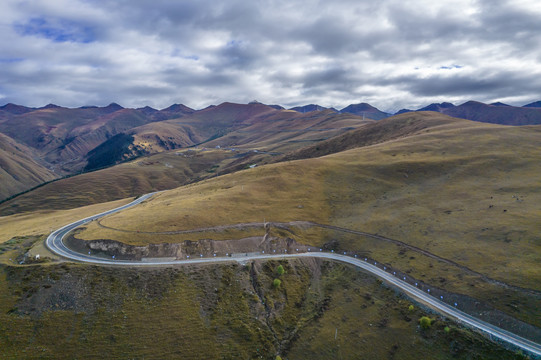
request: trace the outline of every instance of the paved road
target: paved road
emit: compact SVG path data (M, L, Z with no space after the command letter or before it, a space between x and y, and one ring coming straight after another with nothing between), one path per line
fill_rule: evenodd
M242 262L258 259L263 259L315 257L344 262L361 268L397 287L406 294L431 306L442 314L456 319L460 322L489 334L493 337L514 345L537 357L541 357L541 345L478 319L457 309L450 305L424 292L420 289L359 258L334 253L314 252L309 252L294 254L280 254L276 255L268 254L251 254L247 256L225 257L197 258L186 260L145 261L118 260L94 257L90 255L78 253L66 247L63 242L64 236L74 229L91 221L136 205L157 193L151 193L140 197L132 202L120 207L76 221L55 231L48 236L46 244L49 249L60 256L76 261L97 264L125 266L148 266L205 263Z

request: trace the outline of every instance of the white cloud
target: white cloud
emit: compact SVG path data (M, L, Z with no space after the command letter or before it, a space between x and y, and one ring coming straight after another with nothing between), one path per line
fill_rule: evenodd
M370 1L346 0L333 1L263 0L248 2L237 0L188 0L180 2L161 0L104 1L66 0L50 2L9 0L1 3L0 44L0 103L13 102L38 107L50 102L66 106L103 105L114 101L129 107L149 105L160 108L178 101L197 108L224 101L247 102L254 99L288 106L314 102L339 108L355 102L369 102L384 110L414 107L434 101L454 101L507 99L518 103L538 100L541 70L541 24L538 20L541 8L537 1L506 1L496 6L488 0L435 1L419 0L406 2L395 0Z

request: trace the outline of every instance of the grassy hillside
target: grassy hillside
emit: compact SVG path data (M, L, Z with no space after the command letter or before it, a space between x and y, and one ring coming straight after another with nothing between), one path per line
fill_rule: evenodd
M0 357L10 359L44 358L67 359L123 358L198 359L275 359L277 355L284 359L311 358L315 359L354 358L361 354L369 358L417 359L425 356L441 359L519 359L523 357L504 349L475 334L433 315L397 296L394 291L382 285L372 277L343 265L326 262L292 260L279 262L257 262L241 266L237 264L213 266L141 269L84 266L70 264L18 267L0 266ZM434 320L429 329L420 329L418 320L427 314ZM285 269L284 275L277 275L278 264ZM282 282L277 288L272 285L277 276Z
M300 159L318 157L356 148L368 146L416 135L436 126L448 124L451 119L447 116L434 112L418 112L413 115L401 115L376 122L370 122L356 130L347 132L341 135L332 137L319 143L296 150L273 159L273 162L277 162ZM457 125L461 124L465 126L470 126L470 122L465 122L459 119L454 119Z
M432 121L429 114L404 114L385 121L398 123L424 121L425 125L411 135L318 158L267 165L168 191L137 207L106 218L100 222L109 229L93 224L77 236L87 239L110 239L139 244L147 242L159 243L212 238L223 239L223 234L214 231L177 235L155 234L137 234L137 231L157 232L204 228L210 226L267 221L284 222L303 220L376 234L403 242L408 248L371 239L318 229L293 229L296 241L318 246L334 240L338 248L359 251L381 262L389 263L414 277L456 292L483 299L499 309L527 321L539 322L541 271L540 217L541 189L538 167L541 151L537 145L541 139L541 130L537 127L522 128L488 125L450 118L438 118ZM535 290L533 295L499 285L497 281ZM429 254L418 251L411 253L412 248L423 250ZM501 296L510 296L500 303Z
M31 156L36 154L25 145L19 144L7 136L0 134L0 201L11 196L27 190L44 182L52 180L58 177L55 173L48 169L42 164L39 163Z
M176 151L160 153L108 168L60 180L43 186L4 203L0 204L0 215L4 216L24 212L51 209L67 209L140 195L153 191L174 188L194 181L199 178L212 176L221 165L225 167L228 161L234 161L234 153L227 151L176 150Z
M67 210L35 210L27 213L0 217L0 244L17 237L34 236L43 236L47 235L54 230L79 219L121 206L133 200L133 198L85 206Z

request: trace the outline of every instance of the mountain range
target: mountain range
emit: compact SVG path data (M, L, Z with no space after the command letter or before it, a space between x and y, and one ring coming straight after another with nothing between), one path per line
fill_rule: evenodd
M125 108L113 102L106 107L88 106L77 108L67 108L51 104L38 108L33 108L9 103L0 107L0 180L2 184L0 195L1 200L55 179L110 166L136 157L198 145L212 147L220 146L260 149L278 154L286 153L338 135L373 121L377 121L393 116L366 103L352 104L340 110L313 104L286 109L279 105L267 105L254 101L248 104L225 103L200 110L195 110L181 104L175 104L160 110L147 106L135 109ZM517 107L499 103L488 104L471 101L457 106L447 102L431 104L416 111L434 111L454 117L482 122L507 125L526 125L541 124L541 101ZM404 109L397 113L411 112Z
M436 111L451 116L481 122L505 125L532 125L541 124L541 101L534 102L520 107L511 106L500 102L489 104L485 104L481 102L473 101L469 101L457 106L447 102L439 103L434 103L415 111ZM397 113L405 113L413 110L403 109Z
M348 113L357 115L376 120L380 120L390 116L413 111L433 111L442 113L451 116L481 122L505 125L530 125L541 124L541 101L532 102L521 107L512 106L499 102L488 104L475 101L469 101L457 106L449 102L435 103L423 107L416 110L402 109L394 114L382 111L367 103L352 104L340 110L333 108L328 108L315 104L294 107L289 110L304 112L330 110L340 113Z

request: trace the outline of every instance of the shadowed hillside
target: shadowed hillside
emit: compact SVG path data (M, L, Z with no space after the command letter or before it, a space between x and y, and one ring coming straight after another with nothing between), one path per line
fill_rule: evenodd
M4 199L13 195L27 190L42 183L53 180L58 176L41 164L34 160L33 156L33 151L27 147L0 133L0 199Z
M170 189L213 175L219 165L227 166L227 159L231 159L235 155L230 152L222 151L210 151L206 152L187 150L179 152L166 152L125 163L116 166L63 179L47 184L32 191L0 204L0 216L4 216L24 212L55 209L67 209L136 196L158 190Z
M422 353L438 359L513 359L514 353L496 345L479 335L432 314L406 299L397 297L393 290L381 285L375 278L345 265L308 259L285 261L257 261L244 266L233 264L144 269L85 266L70 264L22 267L7 267L0 264L0 321L2 325L0 352L5 358L14 359L39 357L61 359L94 359L98 358L221 359L304 359L354 358L361 353L371 359L389 358L415 359ZM419 331L418 320L427 315L433 319L433 327ZM285 270L278 288L272 286L279 265Z
M149 111L145 108L139 109L126 109L117 104L113 103L105 107L98 107L90 106L78 108L65 108L54 105L50 105L36 109L10 104L3 106L0 110L0 132L27 146L44 162L50 164L57 174L64 175L79 171L85 165L87 153L116 134L122 133L139 126L152 122L181 117L194 111L182 105L174 105L162 111Z

